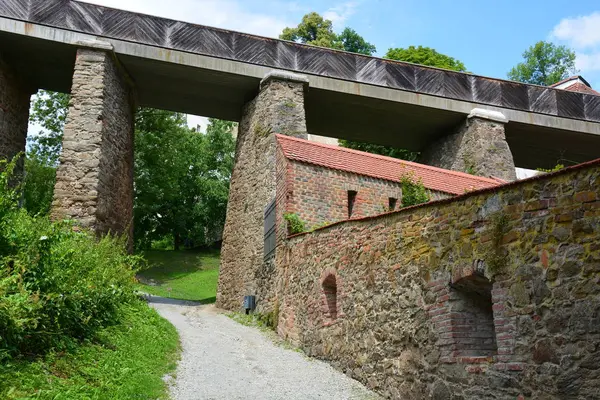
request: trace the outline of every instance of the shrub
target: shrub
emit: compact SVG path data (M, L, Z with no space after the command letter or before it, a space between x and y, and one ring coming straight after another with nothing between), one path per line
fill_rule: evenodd
M302 233L306 231L306 227L304 222L297 214L293 213L286 213L283 218L287 221L288 227L288 233L292 235Z
M115 322L118 308L123 303L134 301L134 275L138 260L125 252L125 240L108 236L98 240L92 233L79 230L67 221L53 223L46 217L33 217L17 205L21 196L16 188L11 188L9 183L14 163L0 162L0 200L0 359L20 354L39 354L51 349L60 349L70 346L75 340L87 338L98 329Z
M424 186L421 180L415 180L412 174L406 174L401 177L402 197L402 207L406 207L420 204L428 202L430 199L427 189Z

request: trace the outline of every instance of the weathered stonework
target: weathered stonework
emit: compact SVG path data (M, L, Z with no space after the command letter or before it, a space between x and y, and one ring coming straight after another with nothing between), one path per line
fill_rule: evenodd
M279 310L278 334L300 345L309 355L324 359L390 399L599 399L600 362L600 160L552 174L399 211L391 214L335 224L310 233L279 240L275 267L270 268L272 292L263 295L276 302ZM332 318L334 300L336 314Z
M257 289L256 274L263 264L264 234L263 224L265 207L275 198L275 154L276 148L275 133L304 138L307 136L304 106L304 92L308 83L291 75L286 78L271 75L261 82L259 95L245 106L240 124L236 147L235 166L232 174L226 220L223 237L217 304L221 308L232 310L240 310L244 295L255 294Z
M14 70L2 60L2 56L0 53L0 159L12 160L14 156L21 152L25 152L29 113L30 97L33 91L20 82ZM17 167L16 173L21 174L23 163L21 159Z
M122 71L111 52L93 49L80 49L77 53L70 102L64 132L63 147L57 174L52 213L53 218L68 218L77 220L81 225L93 229L99 233L128 234L131 240L133 224L133 154L134 104L131 90Z
M483 117L475 113L470 116L453 134L444 137L429 147L424 153L420 161L425 164L486 177L494 177L509 181L516 180L515 164L505 136L504 127L504 122Z

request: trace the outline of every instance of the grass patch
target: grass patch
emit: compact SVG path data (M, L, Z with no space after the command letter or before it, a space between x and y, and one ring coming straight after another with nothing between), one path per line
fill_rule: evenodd
M177 299L195 301L206 303L213 303L216 299L217 286L219 269L220 255L218 251L205 251L191 250L169 251L152 250L143 253L148 263L148 268L138 274L142 281L147 284L151 279L157 285L140 284L139 289L148 293L159 296Z
M82 399L167 399L166 385L162 379L164 375L174 371L179 353L178 335L174 327L145 304L140 302L135 304L123 306L120 312L120 324L97 331L93 339L86 341L69 352L50 353L43 357L33 360L16 359L0 364L0 399L52 399L59 400Z

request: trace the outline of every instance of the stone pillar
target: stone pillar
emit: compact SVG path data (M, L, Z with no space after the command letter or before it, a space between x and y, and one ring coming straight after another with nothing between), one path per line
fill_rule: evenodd
M29 114L30 102L30 98L33 91L25 87L18 77L16 73L9 65L5 63L0 53L0 159L12 160L19 153L25 151ZM23 158L18 163L16 174L22 173Z
M134 104L131 90L124 72L119 66L109 43L92 42L77 51L69 108L64 130L63 146L54 194L52 217L56 219L76 219L80 225L94 230L98 233L128 234L131 241L133 224L133 150Z
M222 246L217 305L222 308L232 310L240 310L244 295L254 295L256 290L255 279L256 270L263 264L264 238L264 208L275 198L275 157L276 143L274 134L278 133L303 138L307 138L304 103L304 93L308 86L308 79L301 75L278 71L274 71L266 76L261 82L257 97L244 106L237 139L235 161L231 180L228 206Z
M500 178L507 181L516 180L516 172L513 158L505 136L504 126L508 121L501 112L475 108L456 132L439 140L428 148L423 154L420 161L425 164L480 176Z

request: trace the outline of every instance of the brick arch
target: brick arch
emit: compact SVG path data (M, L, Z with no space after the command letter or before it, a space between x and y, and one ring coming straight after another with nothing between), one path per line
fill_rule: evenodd
M343 315L341 308L342 300L342 283L338 272L332 268L328 268L322 272L319 281L319 285L321 304L321 312L323 323L325 326L333 324L339 320Z

